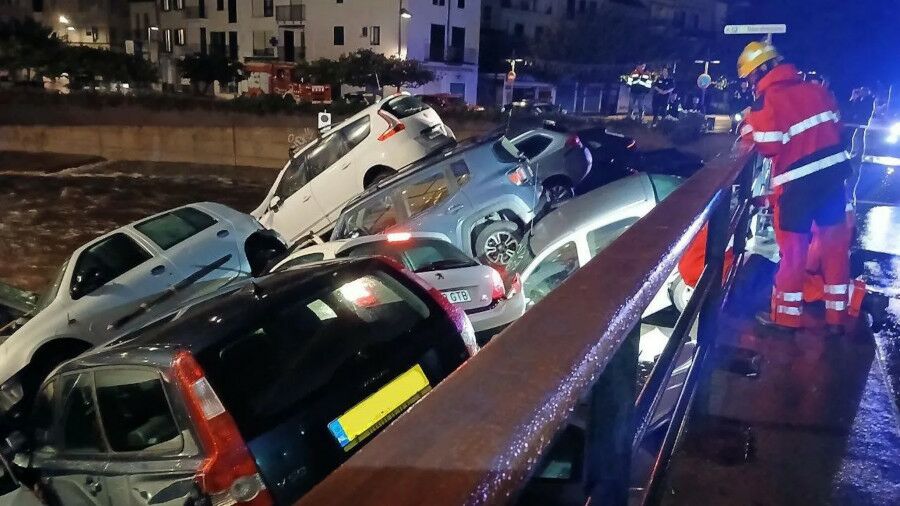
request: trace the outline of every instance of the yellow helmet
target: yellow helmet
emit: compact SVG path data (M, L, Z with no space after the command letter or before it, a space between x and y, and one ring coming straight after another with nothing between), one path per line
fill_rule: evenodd
M737 67L739 77L743 79L750 75L756 69L761 65L780 56L777 51L770 43L755 41L748 44L738 58Z

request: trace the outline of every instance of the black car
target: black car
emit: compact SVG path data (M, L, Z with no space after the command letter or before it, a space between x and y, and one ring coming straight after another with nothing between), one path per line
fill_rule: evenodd
M293 503L478 350L467 318L438 293L385 259L369 257L312 264L273 274L164 318L134 335L126 336L62 365L44 382L33 413L29 470L61 504L174 505L242 504L250 506Z

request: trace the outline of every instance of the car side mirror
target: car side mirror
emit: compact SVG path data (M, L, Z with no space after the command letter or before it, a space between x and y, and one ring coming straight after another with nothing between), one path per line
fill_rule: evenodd
M269 206L270 209L277 212L282 202L280 196L276 195L275 194L270 201Z
M76 299L94 291L102 285L102 271L96 267L92 267L83 271L76 273L73 279L71 290L72 297Z

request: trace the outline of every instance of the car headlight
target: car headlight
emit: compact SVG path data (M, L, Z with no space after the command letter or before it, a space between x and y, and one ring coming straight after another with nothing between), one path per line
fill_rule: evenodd
M741 122L743 119L743 115L740 113L736 113L733 118L735 122Z

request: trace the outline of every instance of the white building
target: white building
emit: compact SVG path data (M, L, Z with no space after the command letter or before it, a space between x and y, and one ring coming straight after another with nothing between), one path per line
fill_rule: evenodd
M52 29L60 39L70 44L95 47L105 49L122 50L124 42L129 37L129 7L128 0L0 0L0 16L30 17Z
M183 55L195 53L221 52L239 60L267 58L283 61L314 60L320 58L336 59L342 55L366 48L387 55L418 60L435 73L436 80L415 91L422 93L451 93L464 96L470 103L476 99L481 0L146 0L132 3L131 21L137 48L152 60L160 62L162 81L173 84L179 82L174 62Z

